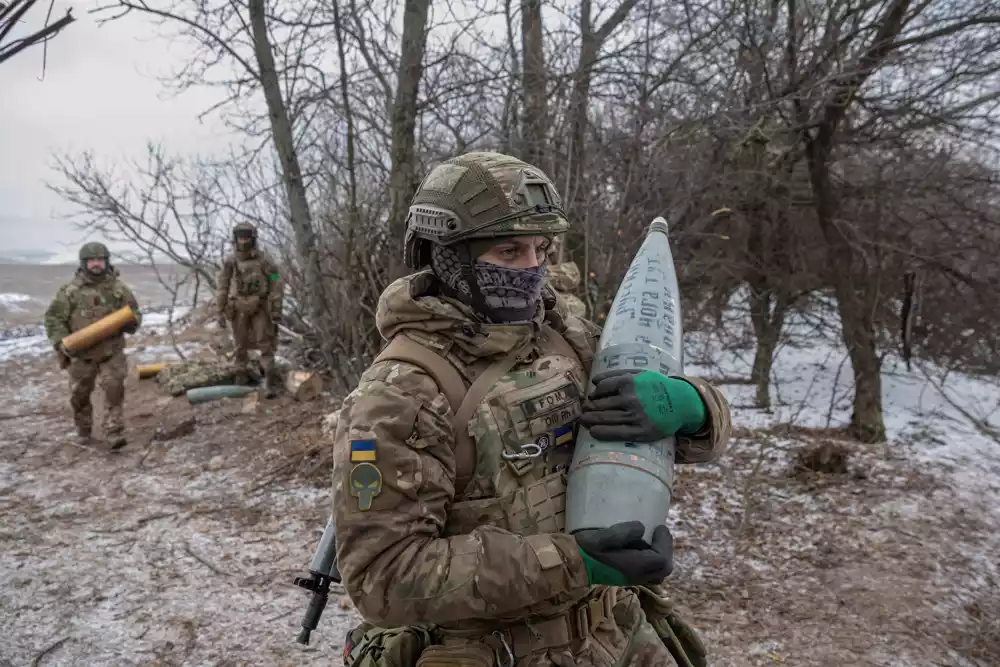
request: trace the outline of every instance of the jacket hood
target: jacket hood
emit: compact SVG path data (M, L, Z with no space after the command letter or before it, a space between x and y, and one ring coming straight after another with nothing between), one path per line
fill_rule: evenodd
M385 341L404 331L419 341L430 343L431 339L446 339L469 355L480 358L504 354L533 340L543 321L557 321L569 314L560 312L559 299L548 285L543 292L542 302L532 321L513 324L496 324L483 322L467 304L439 294L437 278L428 270L401 278L392 283L381 295L376 314L376 326Z

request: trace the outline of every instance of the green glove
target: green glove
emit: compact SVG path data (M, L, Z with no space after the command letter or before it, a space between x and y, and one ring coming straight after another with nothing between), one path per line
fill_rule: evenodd
M654 531L651 546L643 540L644 528L641 522L631 521L616 524L608 528L583 530L574 534L586 568L590 586L599 584L615 586L658 584L672 572L672 557L673 537L665 525L658 526Z
M707 417L705 405L694 386L683 380L669 377L657 372L630 369L604 372L594 377L595 389L584 403L580 422L596 439L641 442L649 442L678 434L693 434L702 429Z

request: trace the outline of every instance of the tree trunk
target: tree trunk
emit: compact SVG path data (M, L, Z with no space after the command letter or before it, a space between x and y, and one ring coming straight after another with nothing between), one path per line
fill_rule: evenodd
M586 199L582 191L583 163L585 156L585 149L589 96L593 66L596 61L600 45L587 25L581 39L581 48L577 70L574 74L574 85L572 90L569 109L570 119L570 139L568 165L568 172L566 176L566 190L563 194L564 199L573 205L575 213L579 213Z
M310 296L308 307L324 360L331 368L336 362L331 346L325 342L328 337L322 334L328 330L326 301L316 237L312 222L305 184L302 176L294 140L293 130L282 93L273 55L273 49L269 39L264 0L249 0L248 9L260 82L268 109L274 145L280 161L288 201L290 221L293 231L297 253L303 269L307 290Z
M788 200L787 181L791 168L776 181L765 173L764 178L752 180L751 204L748 208L750 227L747 247L751 269L747 280L750 291L751 318L757 342L752 378L756 387L756 404L758 408L770 409L770 375L777 347L782 337L786 315L793 302L795 273L791 253L791 226L784 203ZM765 163L758 159L756 168L760 169Z
M581 0L579 25L581 37L581 45L569 107L570 140L568 162L564 176L564 190L562 194L565 206L579 219L583 219L583 210L587 204L587 195L583 182L586 135L588 122L587 115L593 72L602 46L611 34L624 20L638 0L624 0L599 29L594 31L591 20L591 0ZM557 262L565 261L565 245L559 245ZM581 266L588 262L578 261ZM576 238L582 234L572 233ZM550 174L551 178L556 178L556 174Z
M806 152L817 217L828 248L829 268L836 295L842 328L842 336L850 357L855 379L855 391L851 427L856 437L863 442L883 442L886 437L881 398L881 364L877 354L872 309L865 306L872 299L868 290L876 289L868 278L866 269L854 260L857 252L846 237L843 229L834 223L835 205L831 188L827 152L813 141L806 141Z
M349 92L348 71L346 61L346 52L339 5L339 0L332 2L333 9L338 55L340 62L340 86L344 117L346 122L346 155L349 180L348 185L348 201L350 221L350 235L356 233L356 225L358 220L357 173L355 155L355 134L353 118L353 112Z
M504 0L504 14L510 70L512 74L508 79L504 100L504 108L500 131L501 140L500 145L500 152L507 154L516 154L521 145L518 111L521 97L520 92L521 84L516 74L521 70L516 44L513 23L513 0Z
M545 140L547 135L546 74L543 43L542 6L541 0L521 0L523 68L522 81L523 105L523 130L521 146L521 158L531 164L546 170Z
M765 285L757 286L750 284L750 313L757 343L751 377L756 389L756 407L763 409L770 409L770 376L773 365L774 354L781 337L785 317L790 301L783 293Z
M886 436L882 410L880 364L876 348L873 314L877 285L871 278L871 268L863 249L846 236L844 228L836 223L836 204L830 178L830 159L838 128L857 92L892 51L904 24L911 0L890 0L877 23L878 30L856 62L846 67L842 77L831 79L835 82L818 119L811 119L800 98L793 99L805 149L817 220L828 249L827 259L842 325L842 336L849 353L855 378L855 392L851 426L856 436L864 442L882 442ZM794 72L797 52L794 34L791 30L788 48L789 72ZM789 0L789 22L791 26L795 13L795 0Z
M405 0L400 58L397 74L397 86L393 105L391 131L390 213L387 226L395 256L392 265L399 267L389 278L393 278L402 273L400 248L404 237L407 211L418 186L416 171L415 133L418 112L417 107L419 88L422 75L427 33L426 29L430 0Z

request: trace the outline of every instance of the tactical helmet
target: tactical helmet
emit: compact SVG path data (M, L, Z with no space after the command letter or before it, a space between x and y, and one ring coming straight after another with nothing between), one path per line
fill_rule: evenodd
M249 238L251 247L256 246L257 235L256 228L251 224L246 222L242 222L234 225L232 232L232 240L234 244L238 246L238 238Z
M563 209L561 199L552 182L541 170L514 157L494 152L471 152L447 160L430 171L418 187L407 214L404 247L404 263L414 271L430 263L431 244L450 245L477 239L490 239L508 236L535 235L553 236L566 232L570 226Z
M91 259L102 259L107 262L110 258L110 252L105 244L98 242L88 242L82 246L79 252L79 260L83 263Z

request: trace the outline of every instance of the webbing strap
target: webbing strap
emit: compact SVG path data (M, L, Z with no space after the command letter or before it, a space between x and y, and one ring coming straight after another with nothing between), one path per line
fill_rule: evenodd
M469 448L471 455L467 468L459 468L459 458L456 444L456 495L464 490L474 473L475 465L475 447L468 432L468 424L479 405L492 386L512 368L516 362L522 348L515 348L504 357L491 365L473 382L455 415L454 424L457 444L460 435L470 442Z
M477 407L494 383L511 369L516 362L520 349L513 350L507 355L487 368L467 390L464 380L453 364L432 350L403 335L396 335L378 355L373 363L389 360L403 361L420 367L432 377L449 402L453 415L452 424L455 442L454 454L456 465L455 496L460 495L474 475L476 459L475 443L469 433L468 424Z
M558 616L547 618L529 618L493 632L488 635L468 636L443 634L442 639L445 645L481 641L490 646L501 655L508 649L516 659L525 658L539 651L566 646L572 642L585 639L592 636L604 620L614 619L614 608L617 603L617 596L614 587L605 587L599 595L584 600Z
M396 335L377 356L372 364L388 360L395 360L411 363L421 368L433 378L441 391L445 395L455 415L464 398L467 390L464 379L453 365L441 356L424 346L403 335Z
M542 331L552 344L553 350L557 353L577 361L586 373L586 368L577 352L562 334L546 323L542 325Z

